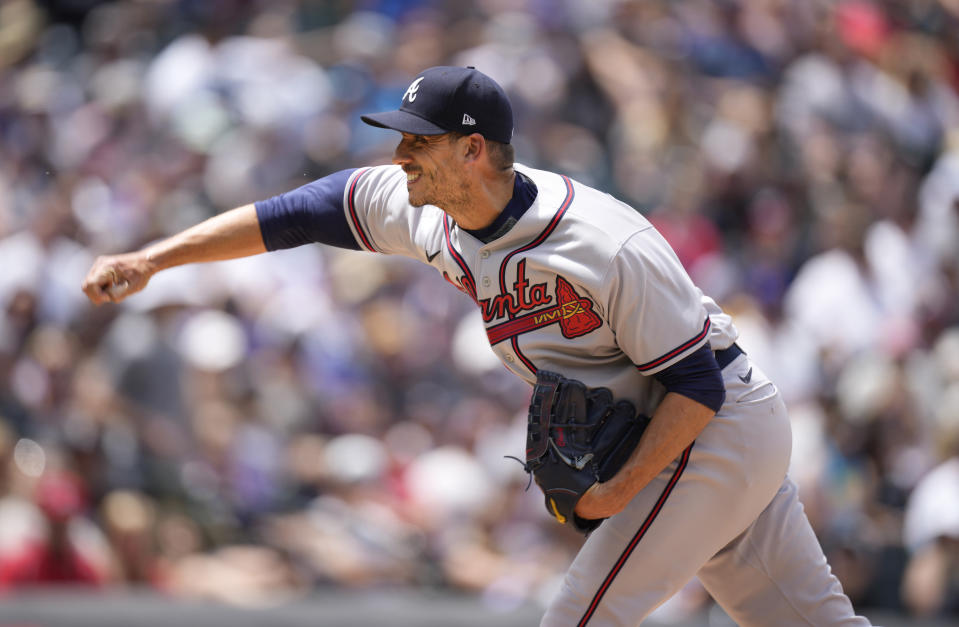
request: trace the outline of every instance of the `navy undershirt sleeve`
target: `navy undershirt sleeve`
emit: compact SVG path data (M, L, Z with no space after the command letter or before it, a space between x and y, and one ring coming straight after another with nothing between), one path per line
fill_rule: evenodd
M674 392L696 401L716 411L720 409L725 399L725 387L720 369L710 345L706 344L677 363L653 375L670 392Z
M290 191L255 203L256 210L264 243L269 251L296 247L310 243L321 243L342 248L360 250L359 245L350 229L343 207L344 192L348 179L355 169L347 169L329 175Z

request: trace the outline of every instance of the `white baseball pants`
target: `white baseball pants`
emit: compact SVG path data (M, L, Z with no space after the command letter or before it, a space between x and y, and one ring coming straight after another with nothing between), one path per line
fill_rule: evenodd
M791 448L791 430L784 403L776 387L744 354L722 370L727 392L725 403L693 445L635 497L625 510L603 523L587 540L570 567L557 598L549 605L540 625L544 627L599 626L635 626L697 575L718 604L740 625L785 627L799 625L856 627L870 623L856 614L833 574L797 498L795 484L786 476Z

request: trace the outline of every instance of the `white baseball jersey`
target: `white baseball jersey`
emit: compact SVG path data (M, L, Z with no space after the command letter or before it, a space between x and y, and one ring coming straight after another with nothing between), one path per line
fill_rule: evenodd
M737 335L730 319L691 282L671 248L640 213L610 196L553 173L515 165L539 188L535 201L507 233L487 244L458 228L447 214L435 206L412 207L407 203L406 174L396 165L357 170L347 185L344 207L354 234L366 250L403 255L427 262L480 306L491 346L509 370L533 384L538 369L556 371L594 387L605 386L650 416L665 392L651 375L679 361L709 341L714 349L729 347Z
M636 625L697 574L717 602L741 625L869 625L857 615L831 572L786 473L792 444L787 412L777 389L734 343L737 334L729 318L693 284L669 246L644 217L616 199L562 176L517 165L516 169L536 185L536 199L509 230L486 243L459 228L439 207L409 205L404 172L397 166L372 167L335 175L323 189L342 189L342 207L353 237L365 250L409 256L429 264L480 306L491 346L509 370L533 384L538 369L555 371L594 387L609 387L616 398L629 400L650 416L666 392L652 375L680 361L709 342L713 350L736 348L722 370L726 401L693 443L622 510L591 533L567 572L560 592L546 612L541 625ZM269 241L283 241L283 226Z

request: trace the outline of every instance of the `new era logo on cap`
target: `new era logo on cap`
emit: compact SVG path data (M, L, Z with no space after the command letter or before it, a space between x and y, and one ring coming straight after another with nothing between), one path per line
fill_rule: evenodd
M411 83L404 93L399 110L360 116L363 121L371 125L419 135L435 135L453 131L465 133L479 133L487 139L504 143L511 143L513 121L511 105L505 93L499 85L488 76L472 67L437 66L426 70Z

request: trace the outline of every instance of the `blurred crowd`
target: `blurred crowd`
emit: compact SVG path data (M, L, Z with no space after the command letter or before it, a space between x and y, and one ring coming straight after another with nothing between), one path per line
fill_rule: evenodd
M95 256L139 247L227 209L271 196L337 170L388 161L397 137L362 125L359 113L393 109L418 70L439 64L474 65L502 83L515 104L517 160L564 173L615 194L648 216L670 241L694 280L734 315L744 347L781 387L790 407L795 437L791 473L832 565L856 605L927 616L959 615L959 48L957 0L477 0L456 3L437 0L140 0L127 2L0 0L0 423L0 592L27 585L149 586L170 594L256 605L305 594L319 586L431 586L476 592L497 608L548 599L581 539L549 519L521 467L504 455L522 456L529 389L494 361L474 305L423 265L315 245L249 259L170 270L121 306L90 307L78 287ZM659 611L661 620L699 611L707 601L695 581Z

